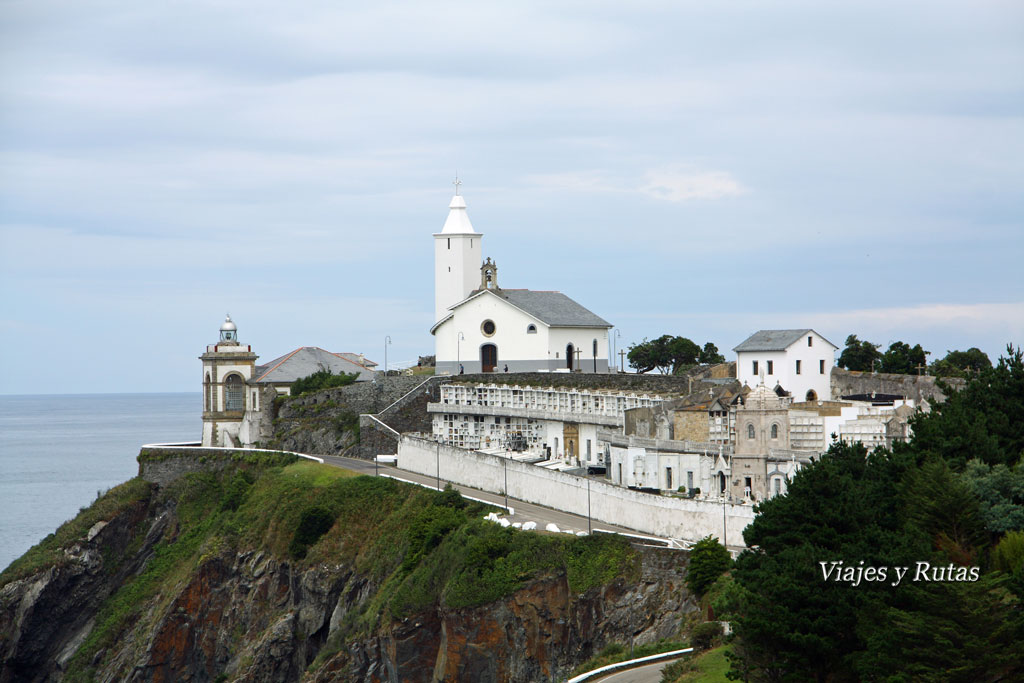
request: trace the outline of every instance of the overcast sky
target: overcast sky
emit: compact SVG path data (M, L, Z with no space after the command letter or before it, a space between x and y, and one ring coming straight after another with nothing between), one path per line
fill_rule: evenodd
M385 335L391 335L390 363L433 352L433 237L444 223L456 170L485 255L497 260L501 286L561 290L618 327L622 346L669 332L730 349L760 328L812 327L839 346L851 332L877 343L920 343L936 357L977 345L995 360L1008 342L1024 343L1024 4L1008 2L517 2L513 3L169 2L10 0L0 3L0 393L200 391L200 353L215 340L226 311L264 362L302 345L362 353L383 364Z

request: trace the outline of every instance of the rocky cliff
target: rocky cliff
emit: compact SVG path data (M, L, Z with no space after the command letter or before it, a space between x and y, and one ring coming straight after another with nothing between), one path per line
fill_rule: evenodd
M646 642L677 635L684 616L696 608L684 585L686 555L675 551L633 548L616 537L569 538L516 531L481 521L484 509L449 492L439 493L304 462L283 467L240 463L213 473L192 473L163 488L137 479L113 490L0 574L0 681L98 680L105 681L548 681L561 676L611 642Z

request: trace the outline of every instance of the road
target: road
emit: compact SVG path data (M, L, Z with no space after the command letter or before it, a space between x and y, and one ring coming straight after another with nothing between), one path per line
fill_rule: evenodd
M594 680L599 683L661 683L661 669L677 660L673 659L658 662L616 673Z
M512 498L508 498L508 505L513 508L515 514L508 517L511 522L535 522L542 531L549 522L557 525L559 530L586 531L591 528L629 534L641 533L624 527L598 522L588 525L587 517L564 512ZM327 464L374 476L376 467L372 461L336 456L320 456ZM405 481L436 487L438 482L436 478L406 471L389 465L381 464L378 469L379 474L386 475ZM451 484L464 495L483 500L504 507L506 497L457 484ZM448 483L442 478L440 483L442 489Z

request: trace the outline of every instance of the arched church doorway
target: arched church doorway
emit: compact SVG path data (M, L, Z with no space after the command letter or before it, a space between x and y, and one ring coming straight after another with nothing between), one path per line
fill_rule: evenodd
M566 355L567 367L570 371L574 369L574 359L575 349L573 344L569 343L566 347Z
M482 372L489 373L494 371L498 363L497 356L497 347L493 344L484 344L481 348L481 360Z
M816 393L813 389L808 391L806 395L806 400L809 401L816 401L817 399L817 395Z

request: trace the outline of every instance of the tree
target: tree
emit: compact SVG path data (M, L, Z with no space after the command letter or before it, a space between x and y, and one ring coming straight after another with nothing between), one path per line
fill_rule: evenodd
M703 350L694 342L688 338L666 334L656 339L649 341L645 338L641 343L630 345L627 357L630 364L637 372L642 373L657 369L663 374L676 374L686 370L697 364L724 362L724 358L718 352L717 347L710 342L705 345Z
M843 562L857 566L908 566L918 557L928 557L928 541L899 542L903 516L896 484L914 460L908 455L897 456L876 449L870 457L863 445L835 443L821 459L803 468L790 483L787 494L766 500L756 508L758 514L742 534L749 549L738 557L733 575L749 596L749 603L734 623L743 661L734 661L733 666L755 680L824 680L838 672L851 670L850 655L863 647L856 631L862 608L888 589L878 582L862 583L854 588L849 583L825 579L820 562Z
M694 594L701 595L724 573L729 569L732 563L728 550L715 538L709 535L698 541L691 549L686 580L689 587Z
M930 374L940 377L966 377L969 372L975 374L992 367L991 361L987 355L976 347L972 347L966 351L948 351L945 358L934 361L929 369Z
M933 454L942 458L956 471L963 471L968 461L976 458L989 465L1005 464L1008 468L1014 466L1024 454L1024 354L1011 346L1007 347L1008 355L1000 359L995 367L983 370L967 382L963 389L957 391L940 384L947 395L946 400L933 406L929 413L919 413L910 421L914 433L913 448L924 455Z
M650 341L645 338L641 343L630 345L627 356L630 366L640 373L645 373L658 368L664 375L671 363L662 338Z
M916 374L920 368L924 369L927 364L926 356L931 353L926 351L918 344L912 347L900 340L892 343L885 353L881 356L881 371L886 373L901 374Z
M869 372L873 370L872 362L881 360L882 356L878 350L879 345L859 340L856 335L849 335L846 340L846 345L838 360L838 366L849 370Z
M724 363L726 359L724 356L720 354L716 345L711 342L707 342L704 346L699 355L698 362L703 365L708 365Z

